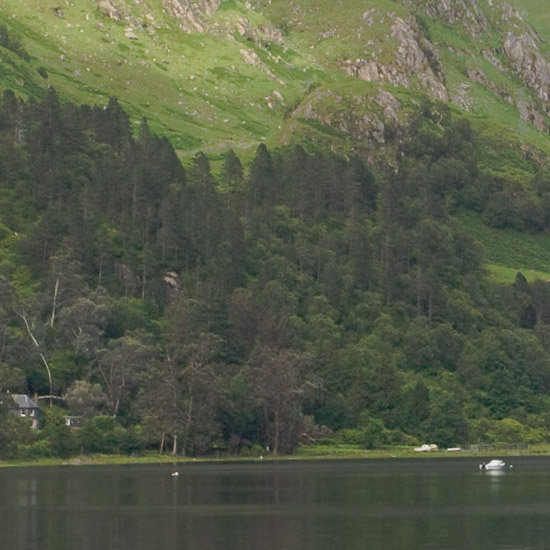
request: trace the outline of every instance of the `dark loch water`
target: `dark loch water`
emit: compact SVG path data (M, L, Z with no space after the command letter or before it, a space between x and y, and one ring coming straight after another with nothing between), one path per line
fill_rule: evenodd
M477 460L453 458L410 460L260 463L248 464L180 464L178 478L169 475L175 469L167 465L148 466L29 468L0 470L0 550L308 550L418 550L422 549L469 550L507 550L550 549L550 458L526 458L506 459L514 467L494 475L479 472Z

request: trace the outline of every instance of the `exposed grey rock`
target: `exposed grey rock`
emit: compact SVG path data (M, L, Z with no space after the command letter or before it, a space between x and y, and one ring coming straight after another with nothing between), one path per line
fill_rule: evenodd
M137 40L138 38L139 37L135 34L134 29L133 27L129 27L125 29L125 34L126 38Z
M178 21L181 28L188 31L206 32L208 29L208 18L216 12L220 4L221 0L162 0L162 4L167 12ZM124 0L96 0L100 11L112 19L120 21L124 20L129 21L135 24L143 24L152 32L149 28L155 24L151 13L147 13L143 21L139 21L132 13L131 9ZM149 10L149 5L143 0L132 0L132 2L141 6L145 9Z
M377 19L380 19L382 15L381 11L377 8L370 8L362 14L361 18L363 22L367 27L371 26L375 23Z
M522 78L526 86L536 94L542 100L548 102L550 99L550 64L543 56L540 51L537 41L527 32L517 35L512 32L508 32L503 43L503 48L508 56L510 63L513 68Z
M375 99L376 103L383 107L385 118L388 120L398 120L398 112L400 108L400 104L398 100L389 92L385 90L381 89Z
M527 102L520 100L517 105L520 114L520 118L523 120L528 120L529 116L529 110Z
M460 24L475 38L481 35L489 26L489 22L485 14L479 9L477 0L436 0L428 2L426 12L432 17L440 17L450 24Z
M482 53L483 57L496 68L503 73L507 72L501 61L498 59L494 53L488 50L483 50Z
M247 33L250 27L250 22L248 18L244 17L240 17L237 22L236 25L236 29L239 35L242 36L246 36Z
M548 127L546 121L543 114L538 110L530 103L524 100L517 100L516 105L518 109L521 119L533 125L538 129L543 132L548 132Z
M521 150L526 160L533 161L540 166L546 167L548 170L549 164L548 157L546 152L537 149L532 146L525 144L521 145Z
M270 109L274 109L277 105L284 105L284 99L282 95L278 90L274 90L271 95L264 97L265 101L266 101L268 106Z
M98 6L101 12L108 16L112 19L117 20L123 20L126 16L126 11L123 6L118 1L112 0L98 0Z
M261 38L270 42L281 44L283 41L283 36L281 31L277 29L274 29L265 25L260 25L258 29Z
M168 305L172 304L176 300L178 296L181 291L181 279L176 272L171 271L165 273L163 277L164 289L165 300Z
M217 10L221 0L162 0L163 4L169 13L178 20L181 27L188 31L196 30L194 31L204 32L207 30L208 22L208 17L212 16Z
M470 111L474 104L474 100L470 97L469 90L471 86L468 82L464 82L459 85L453 88L451 95L451 99L452 103L456 105L461 109L465 111Z
M489 82L485 73L481 68L475 67L467 67L467 75L470 80L478 83L486 87L490 87L490 82Z
M240 53L243 57L246 63L252 66L259 68L269 76L278 82L282 85L286 84L281 80L270 70L268 66L263 63L257 54L252 50L243 48L240 49Z
M252 50L251 50L244 48L240 49L240 53L243 57L246 63L250 65L259 65L262 63L260 59L256 53Z
M480 8L481 0L429 0L426 9L428 15L442 19L449 24L460 24L475 38L481 37L483 33L493 32L495 28L504 28L506 32L502 34L502 48L481 50L481 55L498 70L504 74L511 73L510 69L517 73L522 79L525 85L529 89L542 101L550 103L550 64L541 53L539 40L535 32L525 21L521 13L510 4L496 0L486 0L491 12L492 27L488 17ZM532 124L542 131L547 131L547 124L543 113L533 100L515 97L515 95L492 82L481 68L469 64L466 72L469 80L477 83L503 98L518 109L521 119ZM469 110L473 105L468 93L469 85L464 83L453 90L452 101L463 109ZM508 59L509 65L503 61L503 53Z
M429 43L421 37L415 21L411 19L406 21L397 16L391 28L391 34L398 42L394 60L389 63L382 63L375 59L362 58L354 60L346 60L343 66L344 70L351 76L357 77L367 81L387 82L397 86L410 87L412 77L417 78L421 88L433 98L444 101L448 101L448 92L440 77L443 71L439 63L437 53Z
M308 97L293 113L293 118L306 118L316 120L322 124L336 129L341 132L350 136L355 140L362 142L368 147L374 145L385 143L385 123L388 118L400 123L398 114L399 110L399 103L391 93L381 89L373 100L384 109L384 116L379 115L372 107L371 99L363 96L350 96L344 97L332 91L324 89L312 92Z
M501 20L510 23L515 22L524 23L524 20L520 12L515 9L512 5L506 2L501 2L497 5L500 11ZM490 7L495 7L494 2L490 2Z
M236 25L236 29L239 35L247 38L257 44L262 45L265 43L277 43L279 44L283 42L283 37L281 31L264 25L255 28L247 17L240 17Z

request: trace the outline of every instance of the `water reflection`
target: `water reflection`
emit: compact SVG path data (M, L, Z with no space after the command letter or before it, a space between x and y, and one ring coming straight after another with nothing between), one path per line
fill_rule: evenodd
M490 470L488 471L482 471L481 474L490 477L500 477L504 475L505 475L506 472L503 470Z
M97 550L204 549L321 550L337 548L369 550L404 550L430 548L485 550L512 548L544 548L550 538L550 512L547 507L550 490L550 460L528 460L520 469L480 472L477 462L457 459L451 461L422 459L417 461L342 462L235 465L186 465L179 468L180 476L173 478L169 467L80 467L0 470L0 549L19 550Z
M17 481L16 488L17 502L19 506L36 506L37 502L37 498L36 489L37 487L36 480L32 479L21 479Z

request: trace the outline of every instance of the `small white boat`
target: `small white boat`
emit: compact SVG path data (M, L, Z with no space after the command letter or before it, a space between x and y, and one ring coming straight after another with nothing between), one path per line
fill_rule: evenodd
M176 471L172 473L171 476L173 477L177 477L179 476L179 472Z
M488 471L501 470L505 468L505 464L502 460L496 459L494 459L489 462L480 464L480 470L484 471Z

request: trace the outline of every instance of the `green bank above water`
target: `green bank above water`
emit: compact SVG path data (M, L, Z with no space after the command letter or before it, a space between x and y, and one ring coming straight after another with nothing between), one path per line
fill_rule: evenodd
M127 465L166 464L219 463L279 462L310 460L382 459L401 459L454 458L500 456L550 456L550 445L542 444L517 448L513 446L505 447L481 447L479 451L465 450L455 451L439 450L427 452L419 452L409 447L396 447L371 450L363 449L358 446L348 445L327 446L323 445L302 447L293 455L228 456L226 455L198 457L194 458L170 455L148 454L141 456L115 455L105 455L101 454L75 457L70 459L52 458L45 458L34 460L22 460L0 461L0 467L77 466L104 466Z

